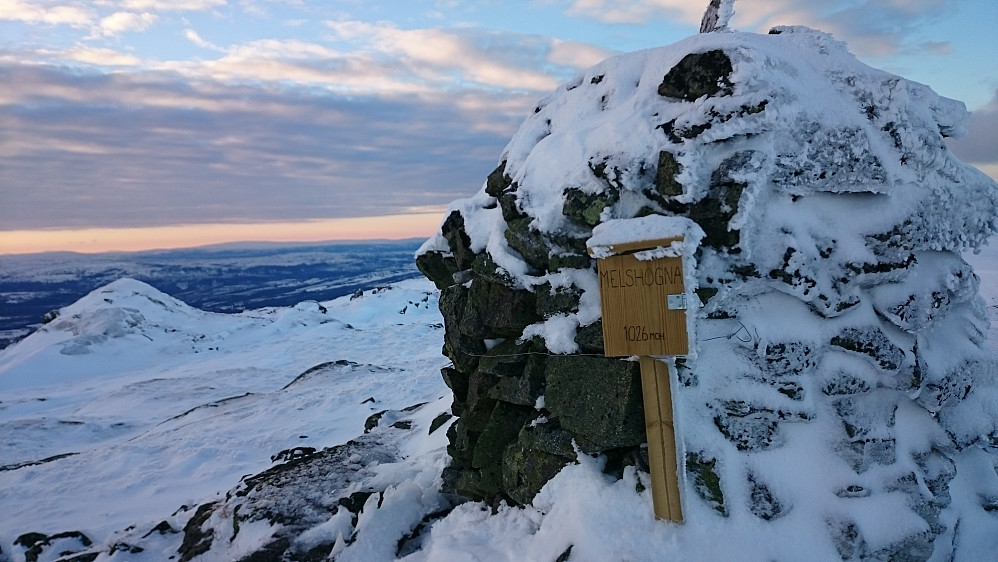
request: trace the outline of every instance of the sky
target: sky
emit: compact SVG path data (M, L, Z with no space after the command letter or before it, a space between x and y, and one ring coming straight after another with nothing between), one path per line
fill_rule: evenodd
M437 228L448 203L477 191L533 103L588 67L615 54L670 44L697 32L707 0L313 1L297 0L0 0L0 254L60 250L93 251L178 247L239 240L297 241L428 236ZM865 63L931 86L936 92L964 102L972 113L967 136L949 144L958 157L998 179L998 2L988 0L736 0L732 29L764 33L773 25L800 24L831 32Z

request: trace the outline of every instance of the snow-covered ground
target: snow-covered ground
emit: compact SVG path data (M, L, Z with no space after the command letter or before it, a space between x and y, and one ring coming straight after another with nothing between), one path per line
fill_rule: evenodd
M435 295L429 282L411 281L364 297L229 315L201 312L136 281L124 279L102 288L63 310L59 319L0 354L0 547L6 553L20 551L10 545L19 534L31 531L49 534L78 530L97 541L131 525L160 522L183 506L202 503L234 486L242 476L269 468L273 454L292 447L325 447L342 443L364 432L364 420L374 412L436 400L449 393L439 374L441 325ZM288 386L308 369L332 362L317 378Z
M191 516L190 508L221 498L244 477L270 468L274 454L297 447L332 448L363 434L365 421L372 413L426 404L412 413L413 427L399 446L397 461L364 469L395 482L383 496L384 508L365 510L355 528L366 538L337 544L338 560L394 560L398 541L436 505L439 474L447 459L445 431L428 432L429 421L448 409L450 392L440 377L442 325L432 284L418 279L359 297L230 315L201 312L136 281L124 279L98 290L61 312L59 319L0 354L0 559L24 560L24 548L13 543L21 533L79 531L93 541L99 560L163 560L175 555L183 535L146 534L163 520L179 530ZM757 543L759 519L718 527L709 507L687 501L687 524L680 526L654 520L644 475L630 471L619 481L602 474L599 460L581 455L581 463L565 468L528 507L492 509L476 502L459 505L427 529L408 560L554 560L571 548L571 560L754 560L805 553ZM981 291L993 322L998 326L998 246L967 257L982 278ZM237 541L220 541L200 559L225 561L252 551L254 534L247 529ZM823 529L786 529L795 544L826 541ZM998 553L998 518L982 527L961 530L990 539ZM310 532L314 535L342 533L349 525L333 521ZM144 545L141 553L111 548L122 541ZM39 560L56 559L54 548ZM993 325L990 347L998 341Z

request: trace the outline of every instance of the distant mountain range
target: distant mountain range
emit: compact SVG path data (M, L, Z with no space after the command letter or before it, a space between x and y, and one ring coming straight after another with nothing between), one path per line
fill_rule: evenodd
M231 244L190 249L102 254L51 253L0 257L0 349L22 339L42 323L46 314L72 303L97 288L124 277L137 279L198 308L208 311L229 313L266 307L289 306L308 300L322 301L418 276L412 256L423 240L411 239L400 241L345 242L308 244Z

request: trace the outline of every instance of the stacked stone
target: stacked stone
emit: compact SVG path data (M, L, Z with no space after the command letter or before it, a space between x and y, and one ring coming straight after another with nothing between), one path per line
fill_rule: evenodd
M959 113L928 89L873 70L824 69L829 97L856 106L843 122L821 123L778 74L805 72L767 59L788 49L779 39L745 38L766 54L750 53L735 34L717 34L723 48L693 49L663 74L652 103L632 80L610 80L614 66L605 62L559 92L554 100L600 108L593 118L608 119L613 106L664 107L629 119L652 118L683 107L680 117L655 122L645 155L590 146L585 160L567 165L588 168L589 184L559 186L561 222L539 221L536 193L549 187L516 183L524 172L502 163L488 178L476 208L456 206L443 224L438 243L419 255L416 265L438 286L445 325L444 354L454 362L442 372L454 395L446 489L474 499L525 503L578 452L606 454L610 471L632 463L644 468L641 446L645 439L638 363L603 357L601 322L578 323L575 354L550 354L543 339L523 336L526 328L551 318L579 313L582 288L551 285L552 273L596 276L584 243L602 221L656 214L692 218L706 235L695 255L697 296L695 356L678 362L677 416L682 422L687 486L716 516L742 509L767 522L785 517L807 493L780 482L785 456L766 454L786 448L800 454L821 453L823 478L834 472L836 483L826 494L843 500L821 516L842 558L928 559L944 535L953 549L956 526L943 515L962 451L971 446L998 447L997 419L985 413L998 395L995 360L983 349L986 321L975 275L959 252L979 246L997 229L998 197L994 183L951 159L942 138L959 128ZM863 525L852 518L873 497L884 498L904 494L907 509L925 524L888 545L866 543ZM570 128L549 98L527 119L507 153L523 167L522 146ZM472 244L464 221L499 211L505 228L500 244ZM816 59L842 47L823 34L797 27L773 31L802 36L786 44L814 49ZM527 274L515 276L496 264L509 256L490 253L499 246L526 264ZM819 489L828 485L815 474L793 474L792 481ZM909 433L931 425L940 431L914 444ZM976 509L990 509L998 500L983 494ZM752 71L735 72L734 52ZM734 84L735 76L752 76L751 85ZM634 103L620 92L633 86Z
M459 418L448 431L452 461L445 473L445 489L476 500L529 503L540 488L566 464L576 459L575 445L585 453L605 453L618 461L612 469L640 461L640 446L646 441L638 364L603 357L601 326L598 322L579 330L576 337L580 355L549 355L542 338L520 339L525 327L554 314L578 309L580 292L543 285L528 290L497 268L487 250L475 255L464 232L462 215L456 210L445 219L442 230L450 252L431 251L418 256L417 265L441 290L440 307L446 325L443 352L454 363L442 370L443 378L454 394L453 413ZM585 239L559 239L560 243L572 246L576 253L547 255L556 244L538 233L530 231L522 217L510 215L506 239L531 259L531 265L541 271L556 271L569 265L593 268L584 250ZM514 209L515 191L501 165L488 179L489 190L508 203L503 208Z

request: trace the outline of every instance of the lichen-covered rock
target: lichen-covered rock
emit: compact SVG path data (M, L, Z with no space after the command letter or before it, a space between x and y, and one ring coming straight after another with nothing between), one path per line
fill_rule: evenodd
M588 453L623 447L640 445L646 441L639 363L610 358L568 356L550 356L546 362L545 406L559 421L562 427L572 432L581 447Z
M728 512L726 506L721 481L717 468L717 459L708 457L702 452L695 453L691 452L686 455L685 469L691 481L694 492L713 509L723 516L727 516Z
M732 84L729 77L733 70L732 63L727 54L722 50L713 50L705 52L688 54L666 74L658 88L659 95L690 101L694 101L703 96L730 95L732 91Z
M443 290L455 283L454 276L458 269L454 258L438 251L431 251L419 255L416 259L416 264L419 271L426 277L432 281L439 290Z
M464 270L470 268L474 258L474 254L470 247L471 242L465 230L464 218L461 213L457 211L452 211L441 226L441 231L442 235L446 241L456 266L457 270Z
M541 488L567 464L576 460L576 454L572 445L572 434L568 431L557 427L553 428L551 423L523 426L516 441L507 447L503 468L503 487L514 501L524 504L529 503Z
M480 356L485 350L484 342L464 333L461 329L461 322L464 317L468 302L468 290L463 285L455 284L442 290L438 305L445 321L444 354L451 359L458 370L465 373L472 372L477 365Z
M524 290L517 290L479 276L472 283L459 325L461 333L473 338L486 339L517 337L522 334L524 328L537 320L534 292Z

